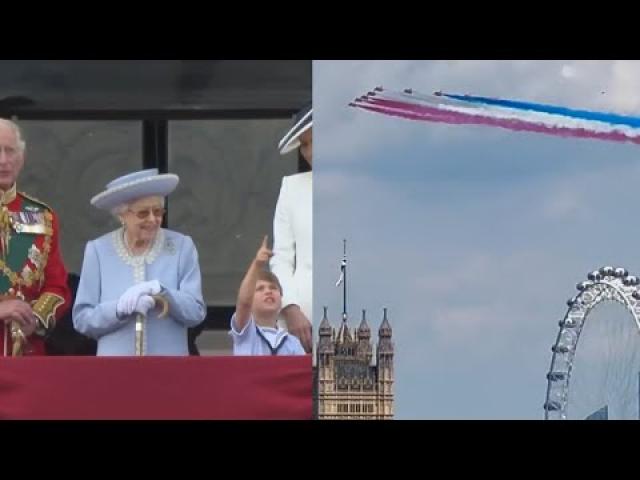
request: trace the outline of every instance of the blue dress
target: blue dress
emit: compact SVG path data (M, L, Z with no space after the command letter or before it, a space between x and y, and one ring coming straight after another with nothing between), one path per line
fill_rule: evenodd
M197 250L191 238L168 229L159 229L152 247L145 256L131 256L125 247L122 228L87 242L79 285L72 313L74 326L77 331L98 341L97 356L135 355L135 314L119 319L116 315L116 307L119 297L132 285L145 281L158 280L162 287L161 295L169 301L169 312L166 317L158 318L158 309L150 310L145 322L145 355L188 355L187 329L201 323L206 315L206 307L203 300Z

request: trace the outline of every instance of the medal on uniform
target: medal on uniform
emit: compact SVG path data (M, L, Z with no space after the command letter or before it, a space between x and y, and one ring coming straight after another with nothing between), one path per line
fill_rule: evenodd
M3 260L6 260L6 258L9 254L9 245L11 238L12 219L6 206L4 204L0 210L0 248Z

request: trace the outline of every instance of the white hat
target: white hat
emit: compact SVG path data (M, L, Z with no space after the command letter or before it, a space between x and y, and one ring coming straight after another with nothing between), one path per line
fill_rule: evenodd
M179 177L174 174L159 174L157 169L153 168L135 172L120 177L107 184L105 191L98 194L91 199L91 204L100 209L109 210L137 199L152 196L166 196L175 189L179 181Z
M299 137L312 126L312 104L310 103L297 113L294 119L294 124L293 126L282 139L279 143L278 147L281 154L285 154L299 147L300 145Z

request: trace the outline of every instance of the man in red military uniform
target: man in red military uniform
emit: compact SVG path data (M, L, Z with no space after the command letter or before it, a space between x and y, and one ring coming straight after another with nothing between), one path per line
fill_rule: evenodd
M16 123L0 118L0 356L45 355L44 338L57 321L70 307L70 293L67 283L67 274L59 248L59 227L56 214L49 206L21 192L16 192L16 181L23 166L25 144Z

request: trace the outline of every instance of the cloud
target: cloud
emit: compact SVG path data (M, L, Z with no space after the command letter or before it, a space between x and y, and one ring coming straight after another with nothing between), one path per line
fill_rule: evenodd
M571 65L563 65L561 71L561 75L565 78L571 78L575 77L576 73L575 68Z

